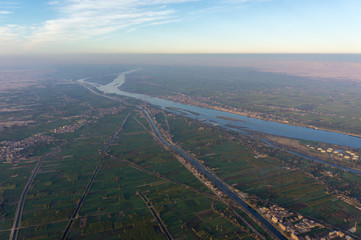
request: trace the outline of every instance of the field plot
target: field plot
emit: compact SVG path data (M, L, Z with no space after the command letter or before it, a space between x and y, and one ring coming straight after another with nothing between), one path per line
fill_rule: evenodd
M72 227L68 236L72 238L113 239L166 239L160 226L141 197L140 192L150 201L154 210L174 238L191 239L197 238L244 239L254 239L249 229L232 219L232 215L223 204L217 201L217 197L186 169L174 155L153 139L148 121L141 114L128 105L92 94L82 87L72 83L60 84L54 82L32 87L24 91L9 91L0 97L7 103L8 110L0 113L0 119L3 123L10 119L18 123L2 129L1 140L10 141L20 141L39 133L50 137L50 142L29 146L22 151L20 156L7 163L1 162L0 208L1 212L0 238L5 240L9 237L17 203L31 172L39 160L56 147L61 146L55 155L44 159L37 174L26 195L21 221L18 239L56 239L60 238L94 171L102 156L101 151L128 114L132 113L116 139L114 139L103 157L103 163ZM109 76L98 81L107 81L114 76ZM33 122L25 122L31 118ZM222 217L226 212L227 218Z
M239 140L231 135L226 133L222 133L219 129L202 126L202 124L178 117L168 117L171 133L173 136L173 140L183 147L183 148L192 152L218 175L231 185L244 192L255 195L262 199L277 203L282 206L299 212L304 215L319 219L321 221L347 230L356 222L361 221L361 212L332 195L327 193L327 188L322 184L300 170L290 168L277 158L270 155L262 155L256 152L254 147L247 147ZM291 155L284 154L289 160L295 157ZM254 143L247 146L255 146L258 144Z
M67 237L71 239L247 239L254 239L255 235L223 202L184 166L177 155L166 147L155 137L147 120L134 101L127 99L105 98L92 93L71 81L62 82L54 81L30 87L27 91L8 91L0 97L5 110L0 112L2 153L14 153L11 158L0 161L0 239L9 238L18 199L35 166L40 160L41 166L27 193L22 215L18 239L59 239L65 232L68 223L72 223ZM360 197L360 176L324 167L281 151L265 146L259 139L246 137L181 117L177 117L151 107L149 111L161 129L164 137L200 161L229 184L254 199L261 199L250 203L256 210L261 206L256 203L273 203L328 224L347 230L361 220L361 212L335 193L347 193L351 196ZM116 77L107 73L104 77L93 77L92 82L106 83ZM257 225L245 214L238 210L240 215L252 224ZM262 234L267 235L259 226L253 226ZM58 149L55 154L45 158L53 149ZM313 234L317 235L320 229L316 229ZM70 220L73 213L77 214L74 218Z
M47 83L43 85L29 88L25 90L11 91L0 95L0 106L2 109L0 112L0 141L7 140L20 140L35 134L47 132L62 126L72 124L81 119L87 119L88 116L96 113L94 109L118 107L119 103L93 94L89 95L89 91L76 84L53 84Z
M123 130L118 137L119 142L114 141L118 145L110 146L110 152L120 158L126 158L131 161L140 166L159 173L173 180L177 180L205 191L209 190L200 182L175 158L171 152L167 151L160 145L154 142L152 135L137 122L134 118L130 118L125 125Z
M157 223L139 194L140 192L147 197L174 238L191 239L201 236L205 238L237 239L252 238L249 230L244 227L238 227L228 221L219 214L212 210L211 206L214 200L173 182L175 180L206 191L203 185L179 163L177 159L155 142L146 128L139 124L139 116L129 117L122 130L109 148L110 154L114 156L106 158L81 210L79 219L75 222L69 236L74 238L91 236L95 238L103 239L104 237L118 239L165 239ZM138 168L133 165L127 165L128 161L134 163ZM164 178L159 178L156 174L161 174Z
M8 238L10 233L10 229L12 225L15 211L18 199L21 193L30 174L36 163L31 161L27 162L19 163L15 165L6 163L0 163L0 209L1 213L0 217L0 239L4 239Z
M331 78L320 79L316 78L293 76L281 73L264 72L251 68L183 66L163 66L146 68L130 74L122 88L127 91L140 93L169 99L179 102L211 108L217 107L230 111L236 111L245 115L269 120L285 122L298 125L310 126L355 134L361 134L360 127L361 110L360 83L348 80L339 81Z
M84 164L77 159L92 163L91 159L96 160L98 154L97 147L101 148L103 144L101 137L93 141L89 140L94 136L98 136L111 133L100 131L96 124L98 119L102 118L105 114L99 115L101 109L118 106L115 102L95 95L88 96L88 91L80 86L71 83L59 84L55 81L41 83L27 89L11 90L1 94L0 128L3 153L7 153L10 159L1 159L0 164L1 175L0 188L0 239L8 239L18 200L35 166L39 161L56 147L68 141L72 141L71 144L65 145L62 152L52 158L46 159L43 166L30 189L26 200L30 202L30 205L26 204L23 225L27 226L33 220L35 221L31 225L48 221L47 217L55 219L61 219L57 215L65 215L66 208L51 216L54 205L52 197L57 200L64 201L56 193L70 191L72 195L74 191L65 184L63 188L63 179L74 179L70 180L64 180L65 183L71 183L74 189L82 186L76 185L79 179L86 178L87 168L82 171ZM69 129L61 134L54 133L54 129L63 129ZM47 216L42 220L39 216L43 213ZM37 227L40 234L44 227ZM33 230L23 229L29 232L34 235ZM82 125L76 124L82 121ZM78 173L67 172L69 170ZM30 209L29 215L26 213ZM80 169L72 168L74 166Z
M64 146L59 154L45 161L42 166L29 191L26 199L22 221L22 227L26 229L20 231L19 238L28 238L31 236L46 235L50 238L59 238L73 210L81 196L88 181L94 170L100 158L100 150L104 147L104 143L118 126L126 116L126 111L122 114L105 118L100 121L103 127L100 129L95 125L90 125L84 130L82 138L75 140ZM64 225L59 228L47 226L55 223L59 226Z

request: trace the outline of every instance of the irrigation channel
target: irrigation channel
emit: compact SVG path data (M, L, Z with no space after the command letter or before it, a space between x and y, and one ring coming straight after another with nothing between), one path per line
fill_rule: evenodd
M273 235L277 239L284 240L288 239L286 237L264 218L255 210L230 189L228 185L216 176L208 171L197 161L185 152L176 146L166 140L161 133L153 120L145 109L142 109L151 124L154 131L158 139L164 144L170 148L190 163L200 172L209 179L227 196L231 199L242 209L250 215L258 222L262 225L265 230Z
M119 89L125 81L125 76L139 70L136 69L121 73L110 83L104 85L88 82L84 78L77 81L94 93L99 94L93 90L95 89L106 94L113 94L133 98L147 102L152 105L173 113L201 121L210 124L216 125L223 128L249 135L247 130L298 139L316 141L350 147L361 149L361 138L345 134L303 127L294 126L275 122L262 120L232 113L189 105L140 94L123 91ZM206 170L202 165L176 146L167 141L162 135L147 111L143 110L149 120L159 140L189 162L205 176L213 182L219 189L242 209L247 212L277 239L287 239L286 237L249 205L230 189L227 183ZM336 167L351 172L361 174L361 171L356 170L329 163L315 158L311 158L300 153L289 151L289 153ZM266 140L261 140L273 147L279 148Z
M125 118L118 129L117 130L108 141L107 143L101 152L101 157L98 164L95 169L91 178L89 181L87 186L82 196L73 212L65 229L62 235L62 240L68 239L67 238L68 234L74 221L77 217L81 207L88 194L91 187L103 162L104 158L104 155L112 142L114 138L116 138L118 134L122 129L130 114L130 112Z

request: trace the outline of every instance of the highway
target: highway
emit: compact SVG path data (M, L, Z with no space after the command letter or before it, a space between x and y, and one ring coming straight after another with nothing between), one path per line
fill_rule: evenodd
M244 201L236 194L232 191L228 185L218 177L212 173L206 170L199 162L194 159L189 155L179 148L166 140L161 133L155 123L146 110L142 108L142 110L146 116L150 123L158 139L164 144L173 150L183 158L189 162L200 172L209 179L227 196L239 207L251 217L258 223L270 234L276 239L286 240L288 239L269 222L264 218L254 209Z

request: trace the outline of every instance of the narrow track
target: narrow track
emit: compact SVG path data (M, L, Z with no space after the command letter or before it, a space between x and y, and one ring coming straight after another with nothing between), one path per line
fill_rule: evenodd
M74 221L77 217L81 207L88 194L102 164L104 160L104 156L109 146L112 142L113 140L118 134L122 129L130 114L131 113L129 113L124 120L120 126L108 141L104 148L102 149L101 153L101 157L98 164L95 169L91 178L89 181L87 186L78 204L74 210L64 231L62 235L61 239L64 240L66 239L68 235L72 225Z
M138 170L157 177L161 179L167 180L167 181L181 186L185 188L195 192L203 195L208 198L210 198L214 200L220 201L219 197L217 195L205 192L195 187L191 186L179 181L171 179L165 176L147 169L140 166L128 160L124 160L118 159L123 162L124 162L129 166Z
M13 224L10 235L9 240L16 240L18 237L18 233L21 226L21 219L25 202L26 196L30 186L38 173L41 166L44 160L52 156L59 151L60 147L61 146L65 144L63 144L57 147L45 156L39 160L32 172L32 173L27 182L20 196L17 206L14 218Z
M238 207L250 217L264 229L268 233L275 239L283 240L287 240L287 238L269 222L258 213L254 208L244 201L236 194L230 188L227 183L226 183L216 175L208 170L201 164L187 153L177 146L167 140L162 134L158 128L154 121L150 116L148 112L143 108L141 108L147 118L159 141L171 149L177 154L190 163L200 172L216 185L220 191L227 196L231 200L234 205ZM257 232L255 232L261 239L263 236Z

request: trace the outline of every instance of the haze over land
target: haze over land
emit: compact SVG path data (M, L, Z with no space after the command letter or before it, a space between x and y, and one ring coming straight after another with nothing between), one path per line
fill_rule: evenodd
M255 239L259 238L274 239L298 238L303 239L337 236L342 239L358 239L361 231L353 225L361 220L361 184L360 171L361 142L358 138L313 129L320 128L360 135L360 84L329 79L325 81L277 73L261 72L249 67L200 66L179 66L174 59L185 61L189 56L172 56L173 62L167 65L141 64L90 64L50 65L52 70L3 70L3 79L32 80L19 87L2 89L0 97L0 138L1 175L0 188L1 238L20 239L42 237L48 239L73 239L78 238L103 239L109 236L122 239L161 239L184 238ZM270 135L263 129L267 124L267 130L277 129L280 136L287 134L291 139ZM327 136L318 143L313 134ZM278 123L304 126L312 126L313 130ZM222 61L230 56L221 56ZM259 119L274 121L267 123Z
M326 3L321 0L290 1L286 0L172 0L128 0L124 1L106 0L101 1L89 0L42 1L28 0L0 1L0 68L30 66L38 68L47 65L72 64L149 64L241 66L252 67L262 70L281 72L298 75L326 78L334 78L360 81L360 77L361 47L361 32L357 31L361 23L360 13L361 3L356 0L331 0ZM209 56L193 55L198 53L209 54L221 54ZM307 55L295 56L294 53ZM288 54L283 56L275 53ZM235 55L225 56L226 53ZM168 54L182 54L177 56Z
M344 240L361 239L361 142L361 1L357 0L43 0L0 0L0 239L159 239L286 240Z

